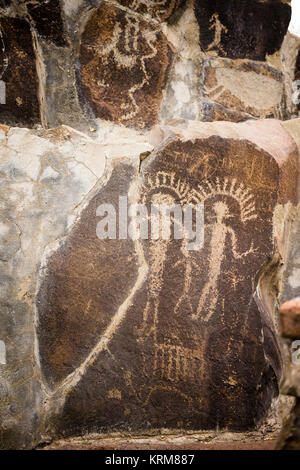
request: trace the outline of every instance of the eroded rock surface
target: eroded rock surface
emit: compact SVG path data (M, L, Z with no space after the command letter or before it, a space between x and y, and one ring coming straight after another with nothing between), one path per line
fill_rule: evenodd
M284 86L282 73L276 69L264 64L248 61L241 62L224 59L213 59L204 69L204 79L203 83L204 87L205 98L211 101L211 105L206 104L204 120L211 121L221 120L240 121L245 120L251 116L258 118L277 117L283 117L285 113Z
M250 59L262 61L265 60L267 55L272 55L280 49L282 42L287 31L291 16L291 9L288 3L284 1L278 1L268 0L264 1L254 0L195 0L195 11L200 29L200 43L202 48L207 52L211 51L216 53L222 57L227 57L237 59Z
M281 318L282 336L294 339L300 338L300 298L295 298L283 304L280 309Z
M28 23L24 20L15 18L0 18L0 25L1 36L0 41L0 71L1 79L5 84L5 92L1 87L0 114L1 122L6 124L31 126L40 121L40 115L38 95L38 82L36 64L30 27Z
M107 0L4 0L0 4L0 235L0 448L29 448L52 437L98 431L152 431L157 428L182 429L249 429L261 423L268 411L277 424L279 410L276 399L282 366L278 342L277 305L299 295L300 276L299 239L300 220L296 186L297 174L296 141L300 147L298 119L284 122L264 118L286 119L298 116L299 38L286 32L290 13L289 1ZM204 205L204 244L189 250L187 239L145 239L98 239L99 207L102 203L118 206L119 196L128 197L128 204L143 203L149 210L151 203ZM284 339L282 349L290 368L282 386L283 393L300 394L299 366L292 363L291 339ZM36 128L32 130L6 127L3 123ZM117 216L117 234L121 224Z
M90 17L81 38L78 79L79 96L83 107L87 113L91 112L97 117L137 128L148 128L157 122L158 115L162 92L165 87L172 56L172 51L170 45L159 28L152 25L133 14L115 7L103 3Z
M44 251L50 245L66 235L69 225L75 217L75 208L89 192L103 174L106 159L99 146L85 136L69 128L63 127L48 131L1 127L0 132L0 299L1 306L0 325L1 356L0 371L0 449L23 448L30 448L40 441L40 406L43 398L42 387L43 381L40 373L36 348L35 315L35 294Z
M129 8L134 11L141 14L147 14L159 21L163 21L168 19L178 8L183 6L187 2L184 0L163 0L158 2L154 0L118 0L118 3Z
M297 169L295 145L277 122L266 122L262 127L253 123L243 125L215 124L213 132L210 125L191 124L177 129L177 137L170 137L143 165L141 175L133 180L128 193L134 196L131 202L142 203L149 207L153 201L170 204L205 204L204 245L189 251L186 239L154 240L97 240L96 204L117 199L117 187L123 188L119 178L113 173L107 187L97 194L84 211L69 237L51 257L41 284L38 307L41 326L39 332L42 366L50 384L61 381L53 390L47 409L57 433L65 435L90 431L133 430L160 428L210 429L214 428L249 429L261 422L277 392L281 373L280 356L272 316L262 296L255 294L258 280L277 252L273 234L273 216L277 206L295 203ZM286 148L280 150L276 142L268 142L276 129L279 140L286 138ZM121 269L115 260L115 253L124 260ZM85 337L92 346L86 349Z
M43 0L38 2L29 0L27 0L26 3L28 15L33 27L35 27L39 35L58 46L63 46L66 44L64 28L61 11L61 4L60 0Z
M119 196L127 195L130 183L136 174L136 167L125 163L115 165L110 179L105 188L96 194L82 214L80 222L72 233L71 237L63 243L62 247L52 258L47 270L47 279L43 282L38 295L37 302L39 309L39 324L40 350L44 375L49 383L53 386L70 374L85 360L87 355L96 345L118 311L119 307L126 299L135 282L137 275L137 263L136 256L132 242L125 240L99 240L96 233L96 226L99 219L96 215L97 208L100 204L112 204L116 207L119 202Z

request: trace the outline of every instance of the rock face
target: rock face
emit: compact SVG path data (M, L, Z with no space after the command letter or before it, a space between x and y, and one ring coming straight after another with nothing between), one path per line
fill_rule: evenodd
M299 39L287 30L290 14L289 0L75 0L3 0L0 5L0 448L31 448L50 438L92 432L212 429L248 430L274 419L278 409L276 398L292 339L286 338L279 348L278 305L299 296L300 276L298 151L300 138L298 116ZM283 391L300 395L299 371L294 367L284 379ZM157 226L157 205L168 213L172 225ZM136 222L144 235L148 227L148 237L137 238ZM184 212L185 232L179 221Z
M97 344L101 336L116 314L120 305L125 301L129 291L134 286L137 275L136 258L132 242L125 240L98 240L96 233L96 225L99 220L96 216L97 207L101 204L112 204L117 207L119 200L119 195L126 195L131 181L136 172L136 168L129 164L124 163L115 166L109 182L104 189L96 194L82 214L80 222L71 236L63 245L62 251L60 250L53 256L47 270L47 280L42 283L37 300L40 314L38 331L40 339L40 350L42 358L44 375L51 386L55 385L72 372L85 360L87 355ZM111 264L111 271L105 268Z
M39 35L58 46L64 46L66 43L64 31L64 25L62 19L60 0L43 0L36 3L30 0L26 0L26 4L28 15L31 21L32 26L36 29Z
M35 292L37 287L38 275L45 248L66 235L69 223L71 223L75 208L92 188L103 174L105 163L105 156L101 154L101 148L89 138L69 128L63 127L53 130L39 131L1 126L0 133L0 289L1 312L0 319L1 358L5 357L5 361L0 360L0 448L30 448L39 440L40 406L43 395L41 391L42 383L35 346L36 342L35 321Z
M295 72L295 79L296 83L295 92L296 90L295 97L296 103L298 108L298 112L300 112L300 48L297 57Z
M257 118L280 117L284 115L284 90L282 73L273 67L264 64L248 61L241 62L224 59L215 59L211 61L209 66L204 69L204 81L205 99L215 103L206 104L205 109L206 113L205 120L209 121L222 120L242 121L252 116Z
M279 0L268 0L264 1L254 0L195 0L195 12L200 28L200 43L202 48L206 51L213 51L222 57L227 57L237 59L250 59L264 61L267 55L272 55L280 49L282 42L287 30L291 17L291 9L287 2Z
M281 318L282 336L294 339L300 338L300 298L296 298L283 304L280 309Z
M295 181L297 174L295 146L290 142L282 153L273 141L268 152L261 147L269 147L267 130L279 133L279 140L288 136L278 124L266 122L263 127L252 125L226 128L222 122L213 133L208 125L181 130L178 137L170 137L143 165L139 177L120 167L112 174L107 186L90 201L70 235L50 259L38 293L39 335L42 370L53 391L48 407L54 413L52 423L58 433L64 435L93 431L138 430L161 428L212 429L218 427L236 430L251 429L261 421L278 391L281 369L280 354L273 321L263 299L255 295L258 280L275 254L276 249L273 238L273 216L276 206L295 202ZM197 205L204 205L204 245L199 240L190 248L191 239L177 239L174 230L168 241L159 235L157 239L131 240L97 240L97 205L109 202L118 205L118 196L127 191L131 196L130 203L141 203L150 211L151 204L188 205L195 210ZM115 260L116 255L126 268L120 270ZM131 180L131 187L124 185Z
M32 41L30 27L26 21L13 18L0 18L0 29L1 33L0 42L0 69L1 79L5 84L5 92L1 93L6 101L0 100L0 118L2 123L17 125L32 125L40 121L40 117L38 95L38 83L35 58Z
M115 7L102 4L90 17L81 38L80 61L78 76L78 87L82 105L86 112L91 111L97 117L118 123L139 128L152 127L157 121L162 92L165 86L172 55L171 47L162 32L156 27L144 21L135 15Z
M148 14L153 18L159 21L164 21L168 19L178 8L183 6L187 2L184 0L163 0L158 2L154 0L118 0L118 3L129 8L134 11L141 14Z

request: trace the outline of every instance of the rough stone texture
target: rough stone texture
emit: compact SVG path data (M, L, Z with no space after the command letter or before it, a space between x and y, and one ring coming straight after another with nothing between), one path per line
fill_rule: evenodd
M295 73L295 80L300 80L300 52L299 50L297 57Z
M95 117L138 128L152 127L157 121L162 92L165 87L172 54L170 45L160 30L134 15L115 7L103 4L94 12L88 20L81 38L78 78L78 91L82 106L85 111L94 113Z
M222 426L247 428L259 423L266 412L272 423L279 423L277 395L281 364L277 341L279 304L298 296L300 287L299 212L300 185L296 196L297 167L295 141L300 149L299 119L282 123L262 117L297 118L299 105L294 102L299 70L299 38L288 32L283 40L289 16L289 1L226 1L62 0L5 0L0 3L0 74L7 87L7 105L0 105L0 448L29 448L54 436L94 430L138 432L164 426L181 429ZM186 184L191 185L187 195L204 197L206 210L206 243L201 251L187 252L184 242L99 241L95 234L97 204L117 199L118 192L128 193L131 202L149 201L153 193L181 198ZM300 367L292 362L292 339L282 340L283 369L282 393L300 396ZM173 172L182 181L175 193L165 184L163 172ZM247 207L254 202L256 219L247 218ZM46 128L68 123L83 133L65 126L44 131L38 121ZM4 126L8 124L36 127L35 131ZM229 122L203 123L197 121L247 121L237 125Z
M41 450L126 450L147 450L151 451L156 450L201 450L275 450L278 432L264 434L260 432L239 433L221 432L216 433L210 432L195 433L181 433L170 435L168 433L154 436L136 436L133 438L130 436L113 436L109 437L105 435L90 436L88 438L73 438L56 441L45 447Z
M237 430L252 428L262 420L278 392L278 381L280 377L280 354L271 312L263 294L263 280L276 265L276 250L273 239L273 214L279 207L295 202L297 169L295 145L277 121L264 121L238 125L221 123L209 124L189 123L165 131L173 134L143 165L141 175L127 188L132 202L142 202L148 205L158 198L171 198L180 205L186 202L205 204L205 245L200 251L187 251L185 240L132 242L126 241L97 240L95 211L99 202L115 201L123 189L122 170L112 174L107 186L87 205L70 235L51 257L43 276L38 298L40 351L43 371L51 387L56 384L46 406L48 431L64 435L98 431L127 430L135 431L162 427L191 429L225 427ZM120 272L115 262L108 259L116 252L132 267ZM259 280L261 295L254 295ZM286 143L285 149L278 144L283 137ZM174 138L175 128L179 137ZM83 267L82 259L88 260ZM278 137L271 141L270 135Z
M234 61L226 59L212 59L204 66L203 73L203 81L204 93L203 112L205 121L228 120L237 122L248 119L252 116L258 118L276 117L281 119L285 114L285 109L283 79L283 74L273 67L263 64L247 61Z
M124 6L129 8L137 13L149 15L153 18L159 21L164 21L168 19L177 9L181 7L185 4L185 0L163 0L158 2L155 0L118 0L118 4L119 3Z
M30 28L29 24L24 20L13 18L0 18L0 28L2 35L0 42L0 69L1 79L6 83L6 104L0 104L0 118L1 122L7 124L31 126L40 120L38 93L38 83L35 59Z
M95 3L91 0L83 0L75 2L65 1L59 6L57 0L38 2L31 1L20 4L16 0L0 10L7 17L21 17L30 24L34 38L36 65L38 73L40 110L35 122L40 120L44 126L51 127L67 124L85 132L98 128L101 120L108 120L134 128L147 129L159 121L163 123L174 118L195 119L205 121L226 120L238 122L252 118L276 117L283 120L295 115L296 109L292 102L292 68L286 65L295 50L286 39L281 59L278 51L272 55L267 54L266 63L254 62L249 54L246 61L225 59L216 56L217 50L202 51L199 45L199 31L192 0L181 2L173 0L159 4L132 0L112 3L104 1ZM289 10L289 6L279 3L273 9ZM32 122L22 114L24 123L32 127ZM15 124L4 116L3 122ZM259 8L267 7L266 3L259 3ZM165 24L166 19L173 20ZM276 37L281 37L276 30Z
M295 98L298 98L298 89L300 93L300 87L297 87L296 80L296 69L297 57L300 50L300 38L288 32L285 37L281 48L280 55L281 70L283 74L284 78L285 98L285 103L286 113L288 117L293 118L299 117L298 116L297 104L295 102Z
M64 46L66 42L65 40L64 27L61 12L60 0L42 0L38 2L30 0L26 2L28 16L32 25L37 31L39 35L58 46Z
M39 326L38 331L43 373L49 384L53 386L60 382L65 376L72 373L86 358L90 351L96 347L101 337L117 314L119 307L125 300L135 283L137 275L137 262L133 244L127 240L99 240L96 234L96 225L99 220L96 216L97 207L103 203L118 205L120 195L127 195L130 183L136 173L136 168L129 164L121 163L115 165L110 179L104 188L95 195L81 215L80 220L69 237L52 257L47 267L47 279L42 282L37 299L39 314Z
M295 87L297 92L296 95L297 95L296 98L298 103L297 107L299 114L300 112L300 44L296 62L295 73L295 81L297 81L296 87Z
M297 403L295 407L294 414L294 418L291 425L291 430L290 434L281 448L281 450L300 450L300 400L298 397Z
M76 208L102 176L105 164L105 147L72 129L65 127L47 131L31 131L27 129L1 127L0 134L0 245L0 299L1 304L0 327L0 340L4 342L6 353L6 364L0 364L0 447L5 449L31 447L40 440L40 409L44 392L37 354L35 328L35 296L43 255L52 245L65 236L76 217Z
M300 298L296 298L288 302L286 302L281 306L280 311L281 318L282 336L294 339L300 338Z
M4 16L21 18L27 21L36 32L42 37L52 42L58 46L62 46L65 44L64 31L64 26L62 18L61 4L60 0L38 0L40 1L32 0L2 0L0 4L0 11Z
M291 9L287 2L268 0L264 1L254 0L195 0L195 12L200 28L200 44L203 49L208 52L214 52L223 57L227 57L237 59L242 59L265 60L267 55L272 55L280 49L282 42L287 31L291 16Z
M299 243L300 221L300 179L298 179L297 190L297 200L298 204L294 207L291 207L288 211L286 219L285 238L284 272L282 276L282 290L280 298L280 304L299 296L300 288L300 248ZM283 122L284 128L288 131L298 146L298 164L300 164L300 118Z

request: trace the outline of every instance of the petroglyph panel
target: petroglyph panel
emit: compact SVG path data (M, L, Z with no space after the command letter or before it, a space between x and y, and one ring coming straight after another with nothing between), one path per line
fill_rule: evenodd
M33 52L32 38L29 24L24 20L13 18L0 18L0 78L1 82L0 116L1 122L7 124L31 126L38 122L40 118L38 96L38 86L34 50Z
M200 45L205 51L216 53L220 56L232 58L246 58L256 60L265 60L266 55L272 55L280 49L284 37L287 31L291 16L291 10L290 6L287 2L268 0L264 1L256 0L195 0L195 12L200 29Z
M80 222L73 231L72 235L52 257L47 270L47 279L42 282L37 299L37 303L39 307L39 334L43 373L48 382L52 386L56 384L83 362L96 344L120 306L127 296L129 291L134 285L137 276L136 257L132 242L125 240L98 240L96 233L96 225L99 220L96 216L97 207L102 203L118 204L119 195L127 194L129 184L135 173L135 169L129 164L115 166L112 176L104 190L100 190L93 198L83 213ZM111 265L111 270L106 269Z
M163 91L167 78L172 56L171 48L159 26L151 25L136 15L112 6L102 5L90 17L81 38L80 59L77 84L79 98L82 106L86 113L95 117L138 128L148 128L156 123Z
M118 0L118 3L129 8L134 11L141 14L147 14L159 21L164 21L168 19L178 8L183 6L187 2L184 0Z
M282 73L272 67L262 64L251 62L236 63L236 61L225 59L214 59L204 71L204 95L208 104L203 109L203 118L205 121L224 120L238 121L249 118L250 115L258 118L283 117L285 108L283 78Z
M109 184L87 207L70 236L49 261L39 296L39 315L47 329L40 327L42 365L52 383L61 382L54 390L48 405L56 410L54 418L49 416L58 434L69 435L90 431L139 430L158 428L213 429L217 427L237 430L254 428L265 415L273 398L277 395L281 372L280 353L272 320L261 302L257 305L255 295L259 271L270 262L275 252L273 236L273 211L277 204L284 204L295 197L295 183L297 175L294 156L279 165L271 155L248 141L213 136L207 139L169 140L165 147L145 160L139 176L135 178L129 190L132 202L145 204L150 215L151 205L164 204L169 207L188 205L193 208L204 204L204 243L189 250L187 238L175 238L175 227L167 240L160 235L144 240L96 240L96 203L107 202L120 183L116 172ZM55 358L53 340L62 350ZM197 228L195 212L193 222Z

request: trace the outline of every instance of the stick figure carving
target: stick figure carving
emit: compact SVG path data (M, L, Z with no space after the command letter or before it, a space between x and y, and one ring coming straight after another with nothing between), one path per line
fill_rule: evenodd
M222 24L219 18L219 17L218 13L214 13L216 14L213 14L209 21L210 25L209 29L214 31L214 38L212 42L209 45L207 49L208 51L213 49L216 48L224 54L226 55L226 53L221 45L222 35L224 33L226 34L228 31L227 27Z
M229 209L226 203L219 201L213 205L216 216L216 221L213 225L210 244L211 248L211 256L209 260L208 277L209 278L204 287L202 292L196 314L192 317L198 319L206 305L209 305L209 310L204 319L206 322L210 319L214 312L218 299L217 285L218 279L221 273L221 267L225 254L225 242L228 235L231 242L231 248L235 259L240 259L249 255L255 252L252 241L249 251L243 253L239 253L237 247L237 239L234 230L225 224L225 219L230 217L229 213Z
M162 32L158 24L147 22L133 12L126 11L111 5L101 5L91 16L82 35L80 58L80 78L77 84L81 89L83 85L82 104L95 112L98 117L141 128L148 127L154 124L167 74L172 55L170 46Z
M152 203L158 204L164 202L173 207L176 203L182 205L188 203L194 206L200 203L206 204L209 200L213 200L212 211L215 215L215 221L204 228L210 231L211 235L208 240L210 253L208 261L207 279L202 288L197 307L193 306L191 300L191 293L192 281L200 270L200 259L192 256L186 247L187 240L183 239L178 258L173 268L182 267L182 293L176 303L173 314L175 323L180 321L180 314L190 315L194 321L208 322L213 315L219 300L218 285L223 260L226 255L224 242L229 241L232 253L236 261L256 253L252 241L248 250L243 252L239 251L237 237L233 227L228 224L228 220L232 218L226 198L233 198L238 205L242 223L256 219L255 206L252 194L243 185L238 183L235 179L231 180L226 177L222 183L218 178L212 183L208 181L196 190L189 190L189 185L184 182L176 179L174 175L160 172L153 181L149 180L145 185L147 189L143 202L150 198ZM139 332L140 336L139 342L143 342L152 337L154 350L153 375L163 377L173 381L186 380L197 381L196 372L201 355L197 344L201 338L194 338L194 347L187 347L181 339L170 331L161 334L161 325L160 296L165 280L165 273L168 254L172 241L159 239L149 241L149 282L146 305L143 314L143 326Z

